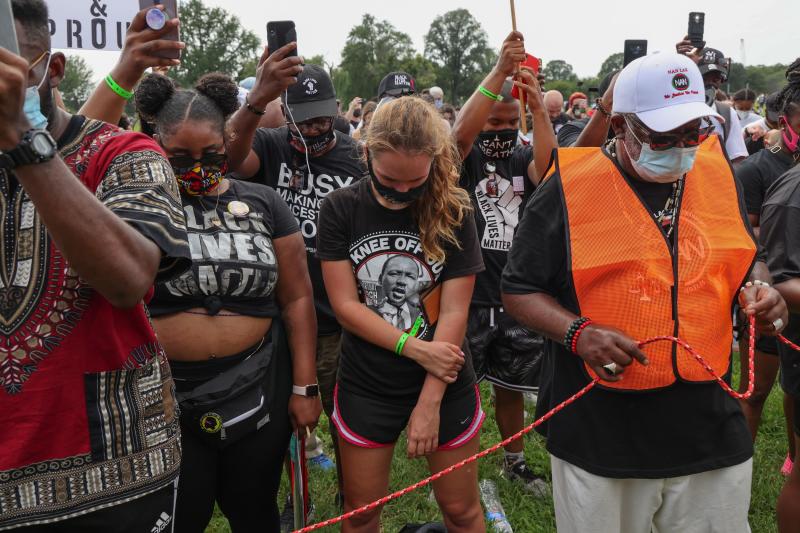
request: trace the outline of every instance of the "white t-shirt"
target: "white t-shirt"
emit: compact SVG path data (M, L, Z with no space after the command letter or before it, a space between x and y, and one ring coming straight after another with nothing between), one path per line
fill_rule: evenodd
M743 133L743 129L736 114L735 110L731 107L729 133L728 138L725 138L724 129L723 125L716 118L712 117L711 122L715 127L714 133L724 139L726 151L728 156L731 161L741 157L746 157L749 155L744 141ZM714 106L715 111L720 112L715 101Z

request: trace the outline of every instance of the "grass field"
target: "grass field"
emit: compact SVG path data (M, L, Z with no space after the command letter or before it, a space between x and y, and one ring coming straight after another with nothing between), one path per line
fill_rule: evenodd
M756 444L750 522L753 533L776 533L775 504L784 479L779 471L786 454L786 440L782 409L782 394L777 384L768 400ZM479 467L480 477L495 479L508 518L517 533L550 533L556 531L551 500L535 500L507 481L500 475L502 454L498 452L481 460ZM386 506L382 516L383 532L396 533L408 522L422 522L440 519L437 506L428 499L429 491L426 487ZM335 473L311 470L311 489L316 508L316 521L338 515L334 503L334 496L336 492ZM403 440L396 448L390 489L395 491L428 476L426 464L423 460L409 461L404 456L405 444ZM481 449L486 448L501 440L493 416L494 411L488 385L484 383L481 388L484 408L487 416L481 435ZM528 462L538 472L548 472L548 456L543 447L543 440L533 433L526 437L525 448ZM230 531L226 520L218 512L205 533L226 533ZM327 452L332 456L329 438L326 431L328 420L323 420L320 425ZM322 531L339 531L335 526ZM286 490L285 478L282 497ZM526 423L533 421L529 416Z

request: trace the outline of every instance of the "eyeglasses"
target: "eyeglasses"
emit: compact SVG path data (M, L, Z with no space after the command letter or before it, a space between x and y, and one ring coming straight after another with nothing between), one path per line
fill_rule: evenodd
M170 163L176 173L183 173L188 171L195 167L198 163L204 167L222 167L227 161L227 154L223 153L210 153L205 155L198 159L191 156L177 156L168 158Z
M329 130L332 126L334 118L332 117L317 117L302 122L294 123L289 123L289 128L296 132L299 131L302 133L314 129L325 132Z
M704 142L714 130L714 127L707 118L702 120L700 128L680 133L664 133L651 131L636 118L629 115L625 115L625 120L637 141L649 144L651 149L655 151L663 151L674 147L680 143L685 147L693 147L698 146ZM636 130L643 134L643 142L635 132Z

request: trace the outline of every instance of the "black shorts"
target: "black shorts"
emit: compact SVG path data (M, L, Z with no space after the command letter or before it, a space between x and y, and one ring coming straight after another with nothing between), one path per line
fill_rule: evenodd
M538 391L544 340L541 336L519 324L500 307L488 307L472 305L470 309L468 322L467 337L474 367L478 381L485 379L496 385L507 389L519 391Z
M780 341L778 347L780 362L780 384L785 393L794 396L800 396L800 354Z
M342 389L337 385L334 395L334 411L332 419L340 437L352 445L367 448L379 448L393 445L407 425L414 406L387 402L361 396ZM439 451L455 449L462 446L477 436L485 416L481 406L478 388L476 384L443 401L440 408Z

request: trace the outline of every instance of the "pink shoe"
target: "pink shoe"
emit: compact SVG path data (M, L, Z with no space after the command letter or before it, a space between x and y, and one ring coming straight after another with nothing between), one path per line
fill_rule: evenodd
M788 453L781 469L781 474L785 476L789 476L792 472L794 464L791 458Z

